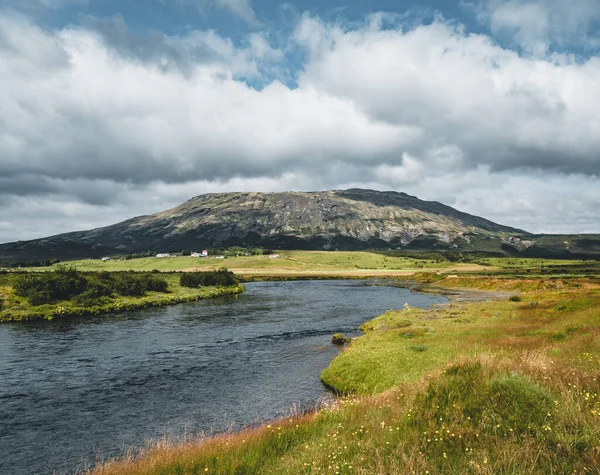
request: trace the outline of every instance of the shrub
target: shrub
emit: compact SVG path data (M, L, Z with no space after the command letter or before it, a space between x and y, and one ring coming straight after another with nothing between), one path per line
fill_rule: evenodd
M142 274L138 276L143 286L146 291L150 291L166 293L168 290L168 284L166 280L155 275L147 274Z
M88 298L95 299L103 297L111 297L113 293L109 285L104 282L100 281L96 281L89 279L86 291L79 295Z
M140 279L136 279L133 274L123 273L117 275L113 277L112 283L112 287L117 294L124 296L140 296L144 295L145 291L144 285Z
M154 274L146 273L137 274L133 272L125 272L112 274L107 282L114 292L123 296L140 296L144 295L146 291L162 292L164 293L168 291L168 284L166 280Z
M215 271L186 273L182 273L180 277L180 284L182 287L195 288L206 286L229 286L236 285L240 282L233 273L224 268Z
M39 305L58 300L67 300L85 291L88 283L86 279L73 268L59 267L53 272L37 274L24 274L17 277L14 281L13 286L17 295L27 298L31 305Z
M13 285L16 294L26 298L31 305L37 306L60 300L69 300L74 299L78 305L85 306L100 305L115 294L123 296L143 296L146 291L163 292L168 292L168 284L166 280L155 274L145 273L137 274L133 272L114 273L104 272L86 276L71 268L59 267L54 272L25 274L21 275L14 279Z
M510 296L509 299L510 302L520 302L522 298L517 295L512 295L514 296Z

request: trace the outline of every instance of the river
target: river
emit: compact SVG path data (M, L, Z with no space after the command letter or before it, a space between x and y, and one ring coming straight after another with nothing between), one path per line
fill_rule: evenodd
M318 376L340 350L329 342L332 334L338 332L351 336L358 335L361 324L391 308L401 308L405 301L417 308L447 301L444 297L415 293L406 289L380 285L375 281L296 281L247 284L247 292L243 295L138 311L113 316L89 317L61 322L0 325L0 474L72 473L161 437L174 437L239 427L284 415L293 407L309 407L328 395Z

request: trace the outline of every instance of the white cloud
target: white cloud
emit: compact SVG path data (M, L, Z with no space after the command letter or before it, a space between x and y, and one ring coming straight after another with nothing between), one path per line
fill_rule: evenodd
M409 31L360 29L347 31L306 16L297 29L297 38L309 49L310 57L299 80L300 88L319 90L331 96L351 101L372 121L379 121L394 125L408 125L422 132L419 140L406 144L404 150L414 156L437 163L440 153L457 166L488 165L495 169L511 169L521 167L543 168L572 172L594 173L599 162L595 150L600 144L600 136L596 133L600 124L595 111L600 105L590 94L600 76L600 62L597 57L580 64L561 57L554 61L526 58L495 45L484 35L468 35L441 22Z
M214 0L217 5L230 11L236 15L250 24L256 25L259 24L252 6L251 4L251 0Z
M599 99L591 94L600 80L600 59L594 57L578 64L561 55L550 59L524 58L481 35L472 35L441 21L403 31L402 26L383 28L371 17L362 27L332 24L307 15L302 17L287 49L272 48L267 34L251 34L243 47L211 31L193 31L182 37L153 36L140 41L119 22L114 29L69 28L55 32L43 30L23 18L4 14L0 16L0 242L111 223L129 216L161 210L206 191L313 189L341 188L351 185L405 191L427 199L435 199L497 221L535 231L600 231L597 207L600 138ZM260 77L265 65L276 66L287 61L284 51L296 52L299 47L308 52L295 89L276 81L257 91L239 78ZM568 198L562 203L557 189ZM139 44L154 45L145 51ZM169 67L172 62L186 67Z
M467 8L475 12L479 21L489 26L494 35L505 36L511 38L519 45L527 51L535 55L544 55L553 47L563 48L574 45L585 48L596 48L600 45L598 37L593 34L594 27L600 20L600 3L596 0L571 0L567 2L563 0L466 0L461 3Z

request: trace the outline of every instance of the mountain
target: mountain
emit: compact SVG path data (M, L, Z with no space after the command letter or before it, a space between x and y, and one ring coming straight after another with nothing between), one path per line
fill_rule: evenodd
M343 191L263 193L254 192L206 194L195 197L175 208L151 215L138 217L107 227L0 245L0 260L19 260L49 258L68 259L147 252L178 252L184 249L193 250L236 246L284 249L319 249L336 250L384 249L482 251L494 253L533 255L550 251L542 243L552 241L552 249L567 254L580 250L579 241L557 236L535 236L522 230L500 225L485 219L467 214L437 202L423 201L404 193L352 189ZM588 237L583 249L592 253L600 252L600 239Z

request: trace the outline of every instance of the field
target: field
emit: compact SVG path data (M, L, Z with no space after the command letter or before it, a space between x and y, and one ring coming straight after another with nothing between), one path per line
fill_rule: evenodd
M97 259L67 262L67 264L83 271L122 271L126 270L143 271L159 270L163 272L178 271L207 271L225 267L243 277L264 276L336 276L341 277L394 276L407 276L419 272L432 272L449 273L454 272L497 273L501 271L508 274L512 272L542 274L558 269L563 273L585 275L590 268L594 271L600 267L598 262L539 259L495 258L465 258L463 262L447 261L443 254L431 255L431 259L422 259L391 255L394 253L367 252L284 251L278 251L280 258L271 260L266 256L245 256L220 259L213 257L206 259L187 257L158 258L154 257L126 260L112 260L105 262Z
M70 265L82 270L107 270L111 271L122 270L150 270L157 269L163 271L190 270L213 270L224 266L237 273L256 274L271 273L275 274L333 272L355 272L376 270L381 271L400 271L420 269L444 269L457 266L449 262L429 260L418 260L410 258L387 256L379 253L363 252L290 251L279 251L280 258L274 259L263 256L251 256L229 257L221 260L211 256L207 259L184 257L158 258L154 257L121 261L113 260L106 262L95 260L72 261ZM460 266L473 267L466 264Z
M472 273L440 275L428 272L413 277L424 291L445 292L451 288L457 295L450 305L424 310L408 308L391 310L363 326L364 336L356 339L322 374L322 380L341 394L337 402L312 413L300 414L239 433L175 443L165 441L145 449L141 454L97 467L96 474L305 473L361 474L434 473L514 474L527 473L600 473L600 281L596 263L580 262L565 263L534 260L518 262L493 261L495 269Z

